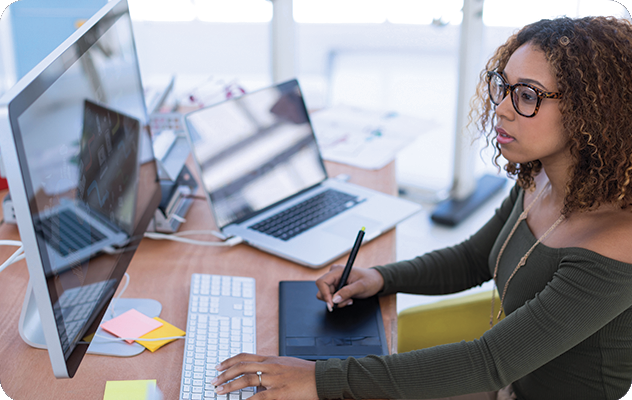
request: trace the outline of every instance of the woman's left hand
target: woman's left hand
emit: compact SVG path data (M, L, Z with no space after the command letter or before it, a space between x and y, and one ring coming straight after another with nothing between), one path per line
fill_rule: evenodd
M221 362L217 367L218 371L222 372L212 383L216 388L217 394L226 394L250 386L262 386L268 389L254 395L250 400L269 400L273 399L290 400L318 400L315 377L315 363L297 358L283 357L269 357L243 353Z

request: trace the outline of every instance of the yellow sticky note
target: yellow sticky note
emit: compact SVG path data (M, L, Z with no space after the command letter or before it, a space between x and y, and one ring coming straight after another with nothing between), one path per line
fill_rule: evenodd
M107 381L106 384L104 396L104 400L146 400L150 394L154 392L156 387L156 380L128 380L124 381Z
M140 337L142 339L154 339L166 337L184 336L186 332L172 325L158 317L153 318L162 323L162 326ZM168 343L177 339L166 339L168 340L154 341L145 341L137 340L137 342L148 349L153 352Z

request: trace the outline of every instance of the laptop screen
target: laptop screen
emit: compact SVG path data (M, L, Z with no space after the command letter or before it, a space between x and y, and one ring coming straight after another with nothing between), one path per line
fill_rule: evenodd
M199 166L203 186L210 197L217 224L219 228L244 219L284 199L318 184L327 178L325 170L297 81L294 80L254 92L189 114L186 119L194 155Z
M136 202L136 187L138 179L138 147L140 124L138 120L90 101L86 100L84 104L84 119L77 160L79 177L77 190L79 199L94 213L98 213L109 220L120 229L131 235L133 231L134 213L134 206Z

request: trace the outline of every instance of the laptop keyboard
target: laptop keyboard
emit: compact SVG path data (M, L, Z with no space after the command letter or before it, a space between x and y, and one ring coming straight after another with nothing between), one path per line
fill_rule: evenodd
M62 256L66 256L74 252L84 248L105 238L105 236L93 226L81 218L74 212L70 210L65 210L57 214L45 219L41 220L38 227L40 231L49 244L59 252Z
M62 339L62 348L65 353L69 348L70 342L74 342L85 322L91 315L100 299L103 292L110 289L117 281L113 279L110 279L65 290L54 305L57 325L61 331L65 330L66 334Z
M356 197L333 189L329 189L277 214L251 226L249 228L285 241L286 241L307 230L323 222L356 205L361 201Z
M216 395L215 387L210 383L217 375L216 365L228 358L243 352L248 353L256 353L256 327L255 282L254 278L201 274L192 274L187 327L179 400L244 400L254 395L254 387L249 387L224 395Z

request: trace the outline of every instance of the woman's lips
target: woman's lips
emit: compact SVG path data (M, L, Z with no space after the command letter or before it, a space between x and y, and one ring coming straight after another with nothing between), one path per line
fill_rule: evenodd
M503 144L507 144L512 142L516 139L509 135L508 135L506 131L504 129L496 127L497 136L496 139L501 145Z

